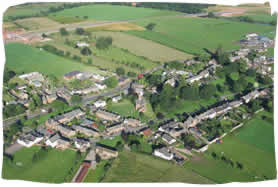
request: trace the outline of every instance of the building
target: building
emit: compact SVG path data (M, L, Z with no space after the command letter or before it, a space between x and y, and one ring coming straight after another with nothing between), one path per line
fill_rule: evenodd
M114 149L106 146L101 145L97 145L96 148L96 154L97 154L102 158L100 159L106 160L112 158L114 158L118 156L118 152Z
M55 134L55 135L51 137L48 139L47 140L45 143L46 145L51 147L54 148L61 149L63 150L69 147L70 146L70 142L69 141L62 138L59 134Z
M122 99L121 95L117 95L119 96L116 96L112 98L112 102L116 103L120 101Z
M177 86L176 85L176 80L173 78L169 79L164 83L167 84L168 84L172 86L173 87Z
M59 123L53 119L51 118L49 118L45 123L45 125L47 128L56 130Z
M64 75L64 79L66 80L70 80L75 79L79 76L77 75L81 75L83 74L79 71L71 71L73 72L69 72L65 74Z
M98 89L103 90L107 88L108 87L104 84L100 83L95 83L95 85Z
M90 46L88 43L84 42L80 42L79 40L76 44L76 45L78 48L82 47L80 48L85 47L89 47Z
M67 123L71 121L75 118L79 119L80 118L83 116L84 116L85 113L79 109L77 109L72 111L71 111L67 113L60 115L54 117L54 120L58 121L59 123L63 123L63 124Z
M86 127L78 125L72 125L73 130L74 129L78 132L83 134L87 136L92 136L97 137L99 136L99 132L94 129L93 129Z
M152 135L152 130L149 128L147 128L142 131L141 132L144 136L149 137Z
M245 103L249 103L250 100L255 99L260 96L260 92L258 90L254 90L256 91L253 91L242 97L242 99L243 99Z
M76 134L74 130L67 126L62 125L58 125L57 128L57 129L63 136L67 137L71 137L75 135Z
M71 94L69 90L65 89L61 89L57 91L57 96L61 98L62 98L68 102L70 101L72 95Z
M140 112L146 112L146 102L144 98L140 98L136 100L136 110Z
M124 125L121 123L116 123L118 124L114 124L107 127L106 128L107 135L110 135L120 133L123 129L124 131Z
M166 160L171 160L173 159L173 155L169 149L165 147L159 149L155 149L153 154L156 156Z
M106 106L106 101L100 100L99 100L94 103L95 107L100 108L102 108Z
M163 141L164 141L168 144L170 145L176 142L176 140L172 137L166 133L164 133L161 137Z
M75 147L81 151L81 152L85 152L90 146L90 142L88 140L79 138L76 138L74 141L74 143Z
M118 121L120 120L120 116L116 114L109 112L108 112L104 110L99 110L96 112L96 116L101 119L103 120L114 121Z
M29 133L25 135L23 135L17 139L17 143L19 143L19 144L24 146L25 147L29 147L27 148L31 147L36 144L43 140L43 137L38 134L33 133Z
M51 103L57 99L57 97L56 93L52 93L54 94L46 95L46 97L47 103Z
M130 118L128 118L124 120L124 124L131 127L138 127L144 125L142 122L136 119Z

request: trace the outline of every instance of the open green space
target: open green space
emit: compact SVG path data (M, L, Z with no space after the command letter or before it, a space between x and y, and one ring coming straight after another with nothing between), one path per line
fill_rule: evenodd
M227 136L223 139L223 143L211 145L209 151L215 151L216 153L226 155L224 156L231 159L235 162L239 162L243 164L243 170L244 170L255 176L262 178L265 176L268 179L274 179L276 176L275 158L274 145L274 136L273 121L269 120L262 120L260 116L267 116L271 118L272 114L264 112L259 112L261 113L256 114L252 119L245 123L243 127L237 130L232 134Z
M208 178L217 183L240 182L246 182L255 181L254 177L253 177L249 174L248 173L237 168L233 168L222 161L211 158L211 156L207 154L203 155L199 155L193 158L187 163L185 165L186 168L189 168L203 176L207 177Z
M275 27L266 25L244 23L226 20L203 18L166 17L164 18L154 18L147 20L142 20L135 22L141 26L145 26L150 23L155 23L156 25L152 31L147 30L145 31L128 31L128 33L163 44L170 47L192 54L199 54L206 51L203 50L206 49L213 51L221 44L225 50L232 50L240 48L238 41L244 38L245 35L251 32L254 32L265 35L275 32Z
M103 36L111 36L113 39L113 45L114 45L120 48L125 49L137 55L138 56L143 56L151 60L156 61L165 62L175 60L184 60L192 57L192 55L187 54L177 50L160 44L152 41L151 40L147 40L131 35L121 32L95 32L92 34L98 36L96 37Z
M106 172L105 171L104 167L107 162L106 160L102 160L97 166L96 169L90 169L84 181L85 182L101 182L101 181L104 177Z
M5 179L17 179L30 181L56 183L61 183L65 181L65 179L69 173L71 168L74 166L76 158L76 152L71 150L59 151L60 150L50 149L44 157L35 162L33 160L33 156L35 152L39 151L40 147L35 146L30 148L24 148L15 153L14 157L14 161L12 162L6 158L4 158L3 163L2 177Z
M126 6L110 5L103 5L97 4L99 5L90 5L69 9L68 9L55 13L54 13L57 17L61 16L66 17L77 17L75 16L81 17L88 16L89 19L102 20L113 21L130 20L142 18L146 18L158 16L164 16L182 14L177 12L172 11L162 10L147 8L139 8Z
M103 182L173 182L200 183L213 183L213 182L193 172L189 169L177 165L171 162L156 158L152 156L139 153L129 152L124 151L120 153L118 157L113 163L111 168L107 172Z
M97 68L89 66L79 63L57 56L36 48L31 47L31 46L20 43L10 43L5 45L6 63L6 67L14 70L18 73L25 73L37 71L47 75L54 75L60 78L60 77L66 73L74 70L85 71L90 72L101 73Z

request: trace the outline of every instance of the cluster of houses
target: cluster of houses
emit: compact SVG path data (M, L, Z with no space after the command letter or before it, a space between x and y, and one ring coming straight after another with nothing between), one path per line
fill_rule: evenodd
M274 41L267 37L262 35L258 35L257 33L251 33L246 35L246 39L241 40L240 43L240 44L250 48L255 47L255 48L259 48L263 49L263 50L267 48L275 46L274 45Z

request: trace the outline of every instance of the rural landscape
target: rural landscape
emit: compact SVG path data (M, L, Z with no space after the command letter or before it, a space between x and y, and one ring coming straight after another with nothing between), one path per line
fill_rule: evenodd
M48 2L46 3L27 3L9 7L3 15L3 34L5 53L5 62L3 84L3 113L4 147L2 171L2 178L6 180L19 180L48 183L152 182L177 182L199 184L220 184L234 182L252 182L276 179L277 175L275 160L273 103L274 59L277 13L271 14L271 8L268 2L261 4L243 4L235 6L207 4L169 3L146 3L142 2L126 3L76 3Z

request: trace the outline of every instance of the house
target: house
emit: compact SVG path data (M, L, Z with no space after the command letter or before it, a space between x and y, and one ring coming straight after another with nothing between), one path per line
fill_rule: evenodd
M146 103L144 98L139 98L141 99L137 99L136 102L136 110L140 112L146 112Z
M95 122L89 119L84 119L80 125L85 127L89 127L89 128L93 127L93 125Z
M85 152L90 146L90 142L88 140L79 138L77 138L74 140L74 144L77 149L81 150L81 152Z
M112 98L112 102L116 103L120 101L122 99L121 95L117 95L119 96L116 96Z
M191 84L195 82L195 81L199 81L200 80L203 78L201 75L195 75L197 76L193 76L187 79L186 78L186 82L187 82Z
M38 72L30 72L32 73L23 74L19 76L19 78L25 80L32 81L36 80L42 82L40 81L44 81L43 75Z
M106 160L112 158L114 158L118 156L118 152L114 149L110 147L101 145L97 145L96 148L96 154L97 154L102 158L100 159Z
M64 124L69 122L73 120L75 118L79 119L79 118L83 117L85 113L79 109L75 109L77 110L73 110L67 113L57 116L54 117L54 120L58 121L60 123L64 123Z
M121 123L116 123L118 124L114 124L107 127L106 128L107 135L110 135L120 133L123 129L124 131L124 125Z
M170 122L165 124L161 126L160 126L158 130L162 132L168 132L172 129L178 128L179 127L179 123L175 122L176 121L172 121Z
M68 102L69 102L71 98L71 94L69 90L62 88L64 89L57 90L57 96L64 99Z
M61 149L63 150L69 147L70 146L70 142L67 140L63 138L58 134L56 134L54 135L48 139L47 140L45 143L46 145L51 147L54 148Z
M96 101L96 103L95 101L94 106L98 108L102 108L106 106L106 101L100 100Z
M64 78L65 80L69 80L76 79L78 76L79 75L83 74L79 71L71 71L73 72L69 72L65 74L64 73Z
M187 129L191 127L194 127L199 121L194 118L191 116L190 116L184 121L183 126L186 130Z
M78 41L76 44L76 47L80 48L81 47L89 47L91 45L87 44L89 43L83 42Z
M78 125L72 125L72 128L76 130L78 132L83 134L87 136L92 136L96 137L99 136L99 132L94 129L93 129L86 127Z
M30 81L29 84L34 86L37 87L41 87L42 85L42 83L40 81L36 80L32 81Z
M58 125L57 128L57 129L63 136L67 137L71 137L75 135L76 133L74 130L67 126L62 125Z
M118 81L118 85L120 86L124 85L129 82L130 79L128 77L124 76L123 76L119 78Z
M108 112L104 110L99 110L96 112L96 116L101 119L103 120L114 121L118 121L120 120L120 116L116 114L109 112Z
M56 93L52 93L54 94L46 95L46 97L47 103L51 103L57 99L57 97Z
M234 62L242 58L241 56L230 56L229 59L231 62Z
M251 33L246 35L247 40L254 40L258 39L258 34L256 33Z
M124 120L124 124L126 124L127 126L136 127L141 126L144 124L142 122L136 119L130 118L128 118Z
M105 79L105 77L98 74L92 74L92 78L96 81L104 81Z
M104 84L100 83L95 83L95 85L98 89L102 90L107 88L108 87Z
M229 105L233 108L235 108L241 106L243 104L242 100L236 100L229 103Z
M137 97L142 97L144 94L144 89L139 87L138 87L134 89L134 92L139 96Z
M250 100L255 99L260 96L260 92L257 90L255 90L242 97L242 99L243 99L245 103L248 103Z
M59 123L60 122L58 122L55 120L51 118L49 118L45 123L45 125L47 128L56 130Z
M166 133L164 133L161 138L162 138L162 140L166 142L166 143L170 145L176 142L176 140L172 137Z
M33 132L34 133L29 133L25 135L23 135L17 139L17 143L19 143L19 144L24 146L25 147L29 147L27 148L31 147L36 144L40 142L41 140L42 142L43 136L40 136L40 135Z
M152 130L149 128L147 128L142 131L141 132L144 136L149 137L152 135Z
M173 155L169 149L165 147L159 149L155 149L153 154L156 156L166 160L171 160L173 159Z

